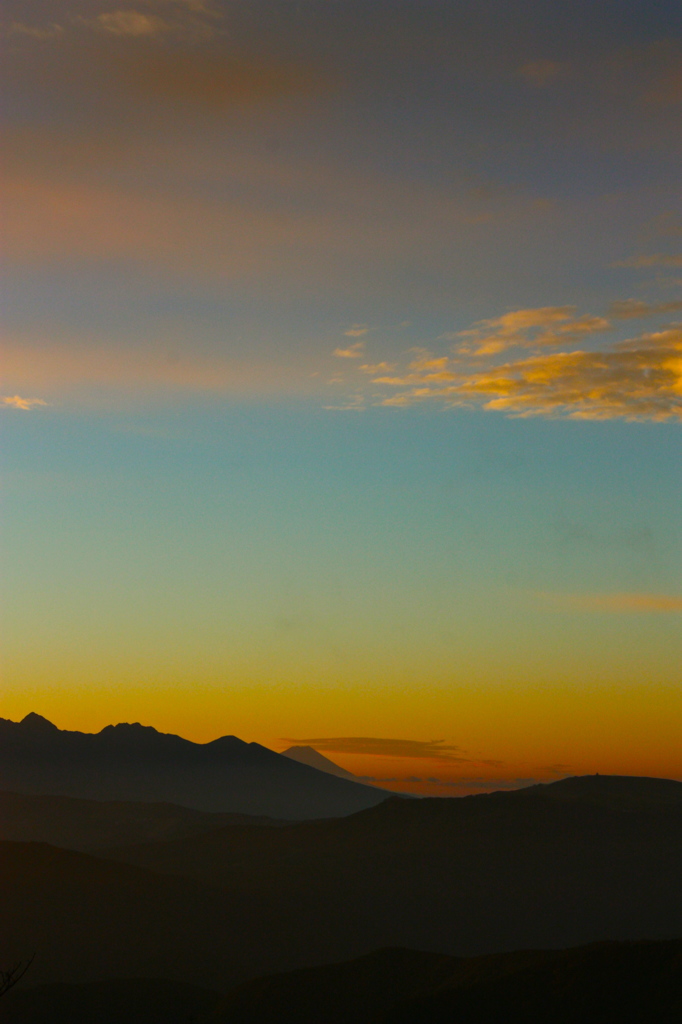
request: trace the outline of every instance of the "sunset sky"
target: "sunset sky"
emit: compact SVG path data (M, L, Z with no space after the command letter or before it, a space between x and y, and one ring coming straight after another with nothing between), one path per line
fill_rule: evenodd
M7 0L2 31L4 57L2 398L2 661L0 716L15 719L35 710L64 728L96 730L113 721L139 721L204 742L228 732L275 748L308 742L345 767L399 789L448 795L590 772L682 776L682 7L677 0L180 0Z

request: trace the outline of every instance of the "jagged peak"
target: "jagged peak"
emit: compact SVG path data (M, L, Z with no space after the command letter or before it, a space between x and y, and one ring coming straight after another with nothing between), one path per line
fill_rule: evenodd
M24 717L18 724L23 728L34 731L51 732L59 732L58 727L42 716L32 711Z
M160 735L162 734L152 726L145 726L138 722L132 723L121 722L121 723L107 725L100 732L110 734L113 730L122 733L143 733L148 734L153 733Z

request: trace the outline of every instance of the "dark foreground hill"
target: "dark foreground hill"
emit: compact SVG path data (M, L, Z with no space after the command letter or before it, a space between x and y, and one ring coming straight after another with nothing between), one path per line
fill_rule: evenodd
M219 994L180 982L152 979L117 980L76 984L57 983L15 990L0 1003L0 1021L4 1024L205 1024L222 999Z
M660 780L632 780L632 800L627 797L628 781L619 779L611 786L617 793L611 801L608 778L585 778L522 791L461 798L409 801L390 799L379 806L344 819L288 825L278 829L221 830L205 835L111 852L111 856L150 870L178 874L233 893L258 892L268 903L269 940L279 935L290 955L298 955L301 964L350 958L370 949L398 945L467 956L524 947L560 947L607 939L662 938L682 934L682 784Z
M240 893L208 889L188 879L170 877L39 843L0 843L0 968L36 956L29 973L32 985L44 982L84 982L124 977L175 980L223 991L244 980L273 971L301 966L301 959L282 946L282 932L269 938L270 903L256 892Z
M283 823L275 819L227 813L209 813L171 804L130 801L99 801L57 796L30 795L0 792L0 839L18 842L41 842L85 852L108 846L114 847L150 841L159 841L185 837L214 830L222 826L276 826Z
M343 816L376 805L387 797L385 791L322 772L254 743L246 743L231 735L202 745L134 723L107 727L97 734L63 731L38 715L30 714L20 724L0 718L0 790L28 794L50 794L98 800L168 802L208 812L228 812L295 820Z
M526 951L468 960L402 949L386 949L352 961L262 978L246 984L224 997L182 984L143 980L102 982L85 985L48 985L17 992L6 1000L6 1024L164 1024L288 1024L536 1024L673 1024L682 1020L682 940L654 943L602 944L561 951Z
M383 950L350 962L255 980L232 993L210 1018L217 1024L364 1024L608 1024L679 1024L682 1012L682 939L658 943L600 944L561 951L525 951L468 960L398 949Z
M397 946L463 957L523 948L551 949L604 940L660 939L682 935L682 802L673 797L682 786L662 780L633 781L633 791L648 790L648 799L625 797L626 782L617 779L618 798L610 802L607 781L584 779L526 791L463 798L406 801L395 799L347 818L270 827L234 825L184 839L108 851L95 857L39 844L0 843L0 966L37 952L31 982L101 980L118 977L151 977L178 980L222 991L260 975L347 960L380 948Z

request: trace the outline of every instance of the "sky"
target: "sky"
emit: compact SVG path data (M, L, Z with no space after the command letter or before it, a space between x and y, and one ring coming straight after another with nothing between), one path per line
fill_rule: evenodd
M228 733L278 749L307 742L348 769L394 789L450 796L593 772L682 777L682 117L682 10L677 2L628 0L247 0L8 0L3 16L2 319L0 398L2 535L1 717L17 719L34 710L62 727L96 731L112 721L138 721L203 742Z

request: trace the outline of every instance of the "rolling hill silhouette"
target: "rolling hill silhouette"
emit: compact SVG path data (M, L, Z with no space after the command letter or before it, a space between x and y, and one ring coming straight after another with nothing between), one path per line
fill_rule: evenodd
M275 819L237 814L203 812L173 804L114 801L100 801L48 795L32 795L0 792L0 840L26 842L37 841L85 852L104 847L181 838L230 825L248 825L276 826L283 823Z
M271 899L270 921L274 933L281 927L290 953L298 949L301 963L350 958L370 949L396 945L470 956L522 947L561 947L605 939L660 938L682 934L682 888L678 866L682 863L682 784L663 780L607 781L588 777L520 791L450 799L392 800L344 819L288 825L272 831L220 829L209 834L110 852L111 856L151 870L190 877L202 884L239 892L258 891Z
M400 949L382 950L350 962L289 973L253 981L235 990L209 1018L219 1024L392 1024L550 1024L672 1024L682 1018L682 939L665 942L607 943L559 951L524 951L467 960Z
M42 844L0 843L0 965L37 953L30 981L90 981L119 977L166 978L222 991L259 975L351 959L377 949L398 946L454 956L472 956L523 948L550 949L603 940L660 939L682 935L682 784L658 780L586 778L521 791L462 798L388 801L345 818L287 824L277 828L237 823L180 839L109 849L94 857Z
M225 997L183 983L141 979L73 985L53 984L16 992L8 1000L5 1020L12 1024L128 1024L265 1024L407 1024L565 1024L677 1024L682 1017L682 939L662 942L608 943L557 951L525 951L468 960L404 949L384 949L349 962L264 977L238 987Z
M5 1024L208 1024L210 1017L220 1003L220 994L178 981L134 978L81 984L54 983L19 990L6 999L0 1018Z
M289 819L308 819L343 816L377 804L386 798L385 791L322 772L276 753L256 743L246 743L230 735L202 745L137 724L110 725L97 734L63 731L37 714L30 714L19 724L0 718L0 790L28 794L50 794L100 800L168 802L207 812L229 812Z

